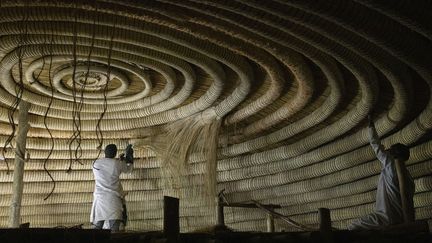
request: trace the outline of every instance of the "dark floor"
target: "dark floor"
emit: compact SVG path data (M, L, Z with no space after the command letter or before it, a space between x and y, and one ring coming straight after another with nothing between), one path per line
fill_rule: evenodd
M408 233L404 232L390 232L370 231L364 232L334 231L329 235L325 236L317 232L289 233L267 233L245 232L229 232L213 234L199 233L182 233L178 241L168 241L161 232L129 233L122 233L112 234L108 231L104 230L64 229L31 228L29 229L0 229L0 243L25 243L42 242L46 243L55 242L90 242L95 243L100 242L123 243L142 243L146 242L153 243L171 242L194 243L239 243L243 242L248 243L266 242L277 243L282 242L287 243L291 242L296 243L328 242L329 243L375 243L397 243L401 242L416 243L432 243L432 234L425 232Z

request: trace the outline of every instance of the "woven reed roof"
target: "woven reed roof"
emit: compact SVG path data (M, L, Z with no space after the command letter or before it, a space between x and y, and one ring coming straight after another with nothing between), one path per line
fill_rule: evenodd
M129 141L153 136L167 124L211 108L224 120L219 138L217 173L218 190L225 189L229 202L246 202L251 200L282 205L280 212L303 224L317 225L316 208L330 207L334 227L345 228L350 221L372 211L380 166L367 142L366 117L372 112L385 145L401 142L411 146L411 157L407 163L416 185L415 203L417 219L432 218L432 100L431 96L432 86L432 6L429 1L377 1L363 0L345 1L223 0L79 1L0 1L0 142L4 145L12 131L8 117L17 96L16 87L23 86L22 99L32 104L30 108L27 147L30 157L25 166L22 221L41 227L66 226L88 223L94 185L91 163L98 155L97 125L104 108L104 87L107 82L107 108L100 125L104 144L115 143L123 150ZM162 186L159 169L160 161L152 150L137 147L134 173L122 177L123 188L128 192L129 230L160 230L162 226ZM226 224L236 230L265 230L265 214L257 210L245 209L226 209ZM0 162L0 227L7 227L12 190L13 173L7 174L6 163ZM181 213L182 230L188 231L213 221L195 202L184 206ZM68 147L78 113L80 117L79 127L80 151L77 140ZM73 155L72 171L67 174L72 150L82 152L78 163ZM9 149L4 156L13 171L14 152ZM44 201L54 185L44 168L44 161L56 183L54 193ZM54 148L50 156L51 141L49 132L53 135ZM282 230L287 226L280 222L277 227ZM196 169L191 178L201 173ZM14 123L19 119L16 110ZM82 85L87 74L87 85ZM77 82L73 84L74 71ZM190 197L185 189L184 197Z

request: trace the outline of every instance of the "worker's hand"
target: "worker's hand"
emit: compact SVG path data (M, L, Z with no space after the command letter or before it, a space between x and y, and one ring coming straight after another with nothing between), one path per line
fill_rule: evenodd
M134 155L133 157L134 152L133 148L131 144L127 145L127 146L125 150L125 160L127 164L133 164L134 160Z

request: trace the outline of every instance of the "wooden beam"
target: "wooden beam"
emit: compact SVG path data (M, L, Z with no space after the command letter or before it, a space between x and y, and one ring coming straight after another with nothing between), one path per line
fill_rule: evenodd
M286 216L274 211L273 209L265 207L265 205L258 203L260 202L254 201L255 205L259 208L261 209L265 212L269 214L272 214L273 217L276 217L299 229L305 230L307 231L314 230L311 228L296 222L292 220Z
M28 119L28 111L30 107L30 103L25 101L21 100L19 106L18 128L16 140L15 157L15 163L13 177L13 193L11 201L10 213L9 218L9 226L13 228L19 228L20 226L21 217L20 213L22 197L23 189L23 179L25 158L26 146L26 141L27 133L29 128Z
M221 202L221 206L226 207L232 207L249 208L261 208L257 206L256 203L231 203ZM280 205L268 204L261 204L261 206L266 208L273 209L281 208L281 206Z

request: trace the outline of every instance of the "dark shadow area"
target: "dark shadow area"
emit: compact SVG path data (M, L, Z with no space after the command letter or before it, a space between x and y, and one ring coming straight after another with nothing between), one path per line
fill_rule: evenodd
M187 243L234 243L245 242L249 243L262 242L280 243L285 242L306 243L321 242L344 243L360 243L364 242L373 243L384 243L388 242L395 243L403 242L418 243L428 243L432 242L431 234L426 231L424 233L419 229L414 232L401 230L397 231L362 231L358 232L348 231L334 231L329 234L322 234L318 231L312 232L278 232L278 233L217 231L212 233L181 233L180 238L178 242ZM120 233L111 234L108 230L72 229L38 228L32 228L30 229L0 229L0 242L5 243L25 243L42 242L46 243L55 242L90 242L94 243L101 242L124 243L151 243L174 242L167 240L162 232Z

